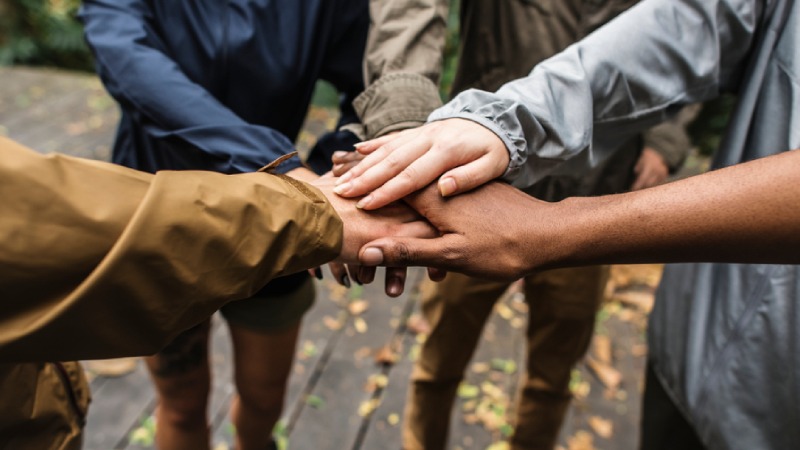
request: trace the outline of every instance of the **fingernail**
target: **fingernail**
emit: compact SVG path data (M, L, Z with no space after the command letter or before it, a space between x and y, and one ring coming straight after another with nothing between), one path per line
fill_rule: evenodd
M382 264L384 260L384 257L382 252L379 248L371 247L365 249L362 254L361 258L361 263L368 266L378 266Z
M367 143L365 142L359 142L352 145L356 148L358 148L365 145Z
M455 180L451 177L447 177L440 179L438 184L441 195L444 197L448 196L455 192L457 188Z
M373 200L373 196L372 195L368 195L368 196L360 200L356 205L357 208L362 209L363 209L367 207L371 204Z
M332 157L336 159L345 157L346 156L348 152L344 151L335 151L332 156Z
M398 285L401 281L397 279L393 279L392 282L388 288L388 290L387 294L393 297L396 297L402 294L403 289L401 285Z
M324 279L323 278L323 275L321 270L318 266L314 271L315 277L320 280Z
M350 190L352 186L350 183L345 183L334 187L333 191L337 194L342 195L346 192Z
M348 171L336 181L336 185L338 186L346 183L353 178L352 172Z
M351 282L347 274L341 276L340 281L345 287L350 288L351 286Z

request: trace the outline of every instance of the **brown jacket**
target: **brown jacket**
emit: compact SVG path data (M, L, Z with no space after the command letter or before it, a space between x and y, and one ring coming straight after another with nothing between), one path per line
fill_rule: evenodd
M43 156L0 137L0 236L4 236L0 249L0 363L37 361L33 363L0 365L0 448L26 449L75 448L82 413L88 401L88 389L77 365L42 363L52 361L153 354L178 333L210 317L222 304L249 296L273 278L327 262L340 252L342 223L320 192L301 183L265 173L234 175L187 171L147 174L110 164L58 155ZM14 439L43 432L47 443L25 445Z

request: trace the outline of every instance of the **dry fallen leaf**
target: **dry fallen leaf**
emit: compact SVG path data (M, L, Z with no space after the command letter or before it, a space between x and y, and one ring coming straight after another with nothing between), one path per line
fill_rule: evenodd
M369 308L369 303L365 300L360 299L352 301L348 304L348 309L351 315L355 316L359 316Z
M370 393L383 388L387 386L388 382L388 377L383 374L373 374L368 378L367 382L364 387L365 391Z
M586 365L593 371L603 385L608 388L613 390L617 388L622 380L622 376L620 372L611 366L598 361L591 357L586 357Z
M387 421L390 425L395 426L399 423L400 419L399 414L395 413L391 413L387 418Z
M600 362L606 364L611 364L612 360L612 348L611 339L606 335L596 334L593 339L593 345L592 343L594 357Z
M430 325L424 317L419 314L413 314L408 317L406 324L408 331L414 334L422 334L429 335L431 330Z
M504 303L497 303L495 309L500 316L504 319L510 321L515 315L514 311Z
M395 364L399 356L393 351L389 345L386 345L377 350L375 354L375 362L379 364L391 365Z
M358 411L359 417L366 417L370 415L380 404L380 399L374 398L367 401L362 402L359 407Z
M472 364L472 371L477 374L481 374L489 371L491 367L490 364L483 362L477 362Z
M568 446L568 450L595 450L593 443L593 438L592 434L584 430L579 430L575 435L568 438L567 441Z
M626 305L637 309L645 313L649 313L652 309L654 304L654 295L652 292L632 291L625 291L623 292L618 292L614 295L614 299Z
M333 317L327 315L323 317L323 323L326 327L332 331L336 331L342 328L342 324L340 321Z
M588 420L588 424L597 435L601 437L606 439L610 439L613 435L613 421L597 416L591 416Z
M367 323L364 319L360 317L356 317L354 321L354 327L359 333L363 334L367 332L368 328Z
M130 357L132 358L123 358L103 360L95 360L84 362L89 372L96 376L115 377L119 377L131 373L136 369L138 358Z

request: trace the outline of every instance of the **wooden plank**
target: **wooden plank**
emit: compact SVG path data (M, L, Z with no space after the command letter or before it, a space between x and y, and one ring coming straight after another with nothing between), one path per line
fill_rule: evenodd
M7 120L20 114L25 114L27 109L33 105L41 102L45 102L55 93L63 92L64 88L71 85L74 81L72 73L58 70L23 67L1 67L0 72L0 79L4 80L0 88L0 127ZM87 73L80 76L89 76Z
M109 378L97 389L92 392L93 399L87 417L87 421L84 433L84 448L89 449L106 449L117 448L122 438L127 436L128 432L135 423L152 409L154 402L154 396L151 382L144 363L140 360L135 371L123 377Z
M505 440L510 429L506 426L498 426L513 419L519 379L525 366L524 362L526 341L525 336L525 307L514 304L524 299L523 294L509 290L498 301L486 326L481 340L465 375L464 383L478 388L479 392L476 398L456 398L451 418L449 448L484 449L493 443ZM490 402L505 410L505 421L498 415L499 424L489 424L479 420L485 415L476 413L476 409L482 402Z
M603 334L611 338L613 349L613 366L622 376L618 389L610 390L601 382L596 373L589 369L585 362L578 365L579 378L590 385L588 396L574 400L559 438L560 445L569 449L571 440L575 446L579 442L588 442L600 449L634 449L638 447L640 407L642 393L644 368L646 357L644 351L645 339L642 328L637 324L622 320L618 314L612 313L608 318L602 319L596 334ZM611 424L610 436L603 436L603 428L604 422Z
M399 324L398 318L409 299L409 293L421 277L422 271L412 270L409 274L406 293L398 299L387 298L383 292L382 283L375 283L364 288L363 299L369 302L369 309L359 316L349 315L341 340L333 350L318 381L310 393L318 400L316 407L305 406L293 428L297 433L290 432L291 448L304 449L308 448L337 450L355 448L362 424L374 408L370 407L373 393L365 391L365 387L372 376L382 375L382 367L375 363L374 353L389 343ZM378 280L383 277L379 273Z

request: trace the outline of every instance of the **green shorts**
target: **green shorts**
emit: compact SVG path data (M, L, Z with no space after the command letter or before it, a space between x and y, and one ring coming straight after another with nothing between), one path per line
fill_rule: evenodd
M261 292L255 297L232 302L221 308L220 312L230 324L258 331L275 331L286 328L299 322L303 316L313 305L315 297L315 285L311 278L307 277L296 290L285 293L271 295L267 293Z

